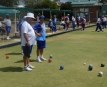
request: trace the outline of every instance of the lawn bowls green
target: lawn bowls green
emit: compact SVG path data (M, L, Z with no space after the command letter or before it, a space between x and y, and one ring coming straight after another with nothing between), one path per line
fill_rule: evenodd
M92 71L91 70L93 69L93 65L91 64L89 64L88 70Z
M60 70L63 70L64 68L64 66L62 64L60 67Z
M104 67L106 65L103 63L101 63L101 67Z

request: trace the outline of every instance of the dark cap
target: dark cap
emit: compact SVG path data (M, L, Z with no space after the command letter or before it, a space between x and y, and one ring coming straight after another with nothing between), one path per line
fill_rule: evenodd
M46 16L42 15L38 18L40 19L44 19L45 17Z

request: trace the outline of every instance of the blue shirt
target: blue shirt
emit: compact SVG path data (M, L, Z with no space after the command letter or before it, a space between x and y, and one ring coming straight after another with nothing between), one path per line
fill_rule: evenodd
M17 25L18 28L21 32L21 27L24 21L22 20L21 19Z
M35 31L41 34L41 36L36 35L38 36L36 36L36 40L43 41L47 40L46 39L46 30L45 23L42 23L42 24L39 22L38 22L33 26L35 27L33 27Z
M57 19L57 18L54 17L53 19L53 23L56 23Z

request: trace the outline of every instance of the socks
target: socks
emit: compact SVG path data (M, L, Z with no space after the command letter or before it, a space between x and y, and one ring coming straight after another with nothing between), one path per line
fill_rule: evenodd
M40 58L43 58L43 55L40 55Z

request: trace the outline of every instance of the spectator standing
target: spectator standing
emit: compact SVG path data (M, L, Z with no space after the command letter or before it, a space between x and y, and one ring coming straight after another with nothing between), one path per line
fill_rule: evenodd
M77 29L79 27L80 17L81 16L77 16L76 20L77 24Z
M82 18L81 19L82 30L86 29L85 28L86 21L85 16Z
M65 30L66 25L64 19L65 18L62 18L60 24L60 25L64 27Z
M52 19L50 19L48 25L48 26L51 30L53 34L55 30L53 29L55 29L53 24Z
M19 30L16 31L19 31L21 37L21 27L23 23L26 19L26 16L24 16L23 19L21 19L17 25L17 29ZM21 52L23 55L23 46L21 46L22 52Z
M10 39L9 34L10 36L11 26L11 21L9 15L7 13L5 20L4 18L3 22L5 25L7 33L7 40L9 40Z
M54 32L56 32L57 31L56 26L56 24L57 20L56 15L54 15L52 20L53 22L54 28Z
M76 21L74 16L72 16L72 25L73 31L75 29L76 25Z
M69 15L68 13L65 19L66 27L66 31L68 31L70 19L69 20Z
M106 28L106 23L107 19L105 15L103 18L104 28Z
M101 19L99 18L97 18L96 26L96 30L95 30L96 32L99 28L101 32L102 31L103 33L103 31L100 24L101 24Z

